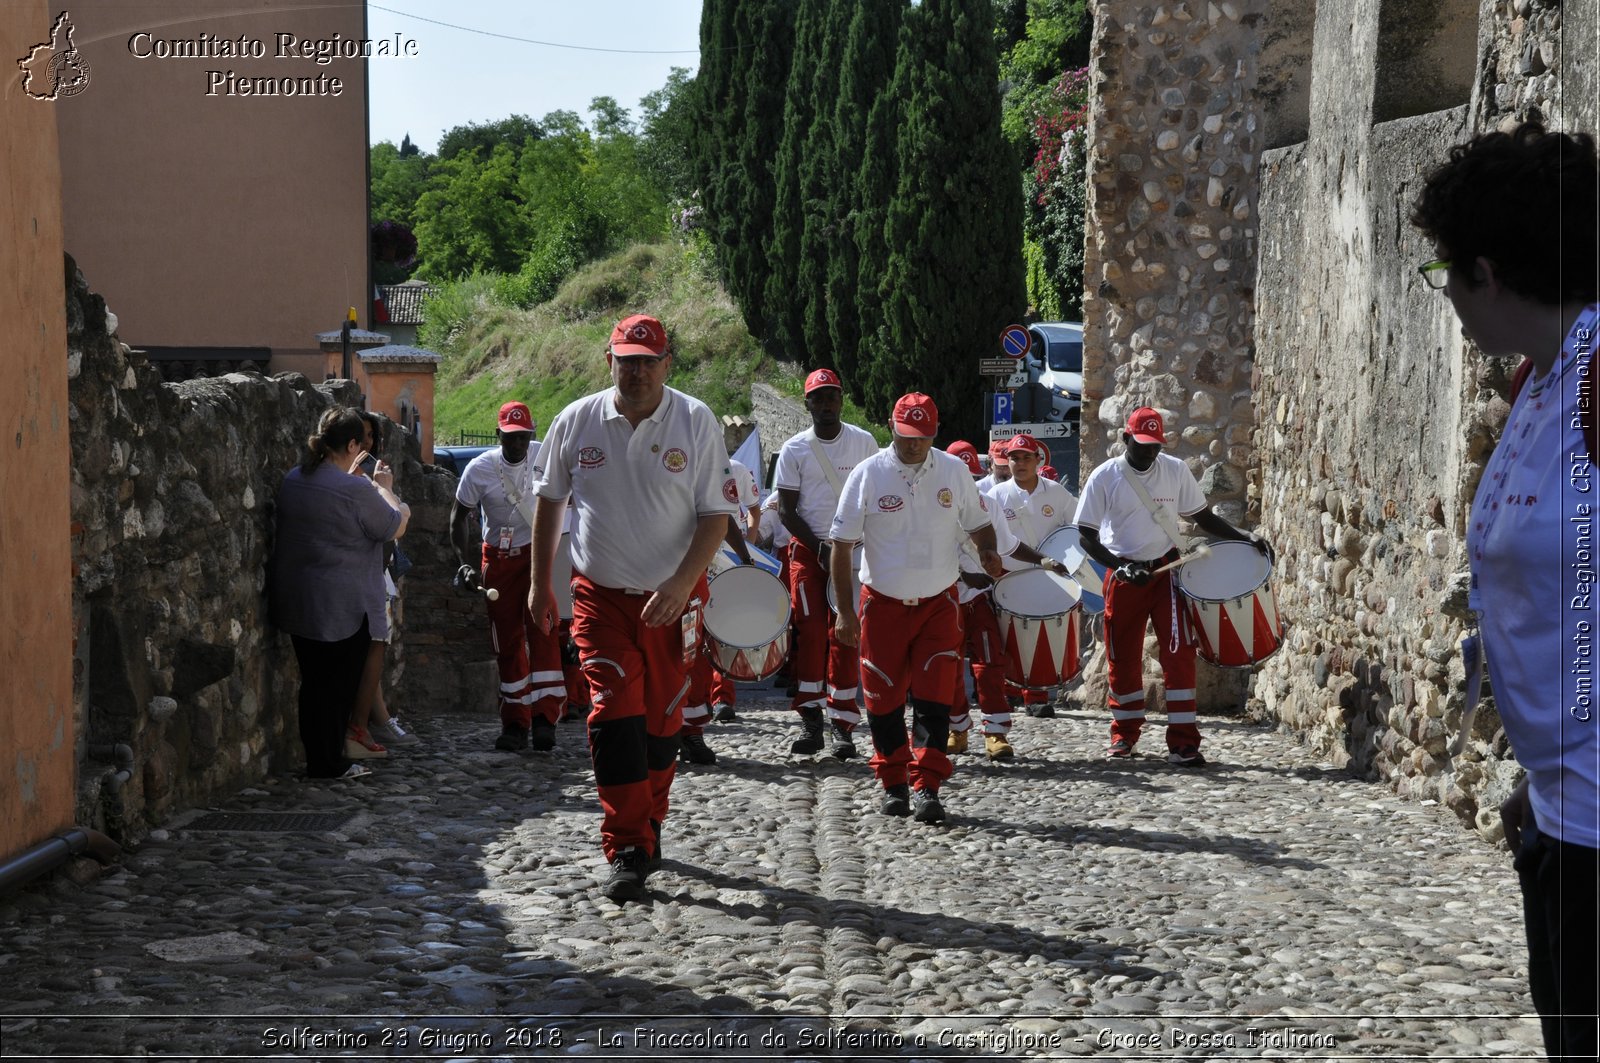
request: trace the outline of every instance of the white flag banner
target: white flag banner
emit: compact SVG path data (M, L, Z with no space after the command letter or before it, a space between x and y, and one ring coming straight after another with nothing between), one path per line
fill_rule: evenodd
M758 496L764 494L762 458L759 425L752 432L731 457L739 461L752 471L755 478Z

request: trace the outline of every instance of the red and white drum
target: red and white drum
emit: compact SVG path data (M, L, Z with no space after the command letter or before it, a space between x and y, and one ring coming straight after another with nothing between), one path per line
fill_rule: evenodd
M558 617L563 620L571 620L573 615L571 540L571 534L564 533L560 539L552 570L551 583L556 600Z
M1069 580L1061 580L1037 567L1008 573L994 584L992 595L1001 635L1007 653L1006 678L1022 687L1046 689L1075 678L1081 669L1081 607L1076 584Z
M1225 541L1210 543L1210 554L1185 564L1177 570L1177 584L1186 601L1189 616L1198 638L1198 656L1220 667L1248 667L1266 659L1279 648L1285 628L1270 583L1272 568L1270 560L1249 543Z
M788 658L790 646L790 606L788 592L780 580L759 568L752 566L737 566L721 572L710 581L708 600L704 613L704 627L709 655L713 666L728 678L739 681L762 681L775 674Z
M852 548L851 565L852 593L851 603L852 611L858 612L862 586L860 572L864 550L863 544L857 544ZM826 581L826 595L828 606L835 616L840 613L830 573Z

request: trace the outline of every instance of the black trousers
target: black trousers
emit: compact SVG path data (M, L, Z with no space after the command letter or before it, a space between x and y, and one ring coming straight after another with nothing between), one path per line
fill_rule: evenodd
M1600 851L1544 836L1529 824L1523 828L1522 846L1515 862L1522 890L1529 955L1530 991L1541 1022L1546 1051L1550 1059L1595 1061L1597 1056L1597 1015L1600 1011L1600 944L1597 940L1596 908L1600 906Z
M339 642L324 642L298 636L291 636L301 675L298 697L298 722L309 778L332 778L342 775L350 763L344 752L345 735L371 644L367 620L363 618L359 631Z

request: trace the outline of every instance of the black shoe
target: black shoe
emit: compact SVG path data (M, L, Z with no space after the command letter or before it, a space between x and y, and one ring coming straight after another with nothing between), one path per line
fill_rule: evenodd
M1124 738L1119 737L1112 739L1107 752L1108 759L1132 759L1134 746Z
M494 749L505 751L521 751L527 749L529 745L529 729L508 724L503 726L502 734L494 742Z
M911 814L911 794L908 784L900 784L885 788L884 795L880 807L881 814L897 817L905 817Z
M835 720L833 727L835 733L831 753L834 758L842 761L856 758L858 753L854 744L852 733L841 724Z
M719 703L713 707L712 716L713 721L723 723L736 721L738 718L733 705L725 703Z
M679 756L686 762L699 765L714 765L717 761L717 757L714 751L709 747L701 734L681 734L679 741Z
M541 717L532 721L530 731L526 733L528 743L534 751L546 752L554 748L556 740L555 728L553 724Z
M1054 718L1056 714L1053 704L1049 702L1031 706L1030 715L1039 718Z
M936 789L920 789L912 792L911 803L914 818L918 822L932 824L942 823L946 817Z
M587 709L584 707L572 702L568 702L561 717L561 722L568 722L581 721L585 719L587 715Z
M791 744L790 752L796 754L814 754L822 751L825 744L823 729L823 712L820 707L810 706L799 710L802 720L803 734Z
M650 871L648 854L640 847L630 847L618 852L612 860L610 873L603 887L603 891L607 897L615 901L640 900L644 894L644 882Z
M1204 757L1196 746L1187 746L1177 750L1170 751L1168 755L1168 763L1176 766L1192 768L1204 768L1207 763Z

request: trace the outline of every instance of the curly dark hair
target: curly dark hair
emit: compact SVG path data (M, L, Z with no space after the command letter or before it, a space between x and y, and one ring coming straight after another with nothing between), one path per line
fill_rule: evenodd
M1448 161L1430 173L1413 209L1411 222L1429 236L1460 272L1456 276L1471 281L1467 267L1480 256L1494 264L1496 277L1511 291L1546 304L1596 300L1600 245L1597 241L1597 204L1600 200L1595 141L1590 135L1547 132L1539 122L1526 122L1512 131L1483 134L1450 150Z

